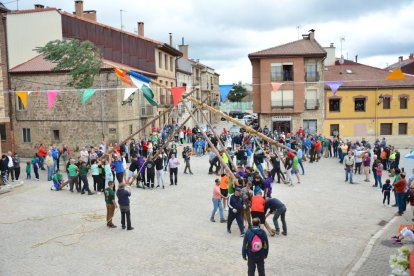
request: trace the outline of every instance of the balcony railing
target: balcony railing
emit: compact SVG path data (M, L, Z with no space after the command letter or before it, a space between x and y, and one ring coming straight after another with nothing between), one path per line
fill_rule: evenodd
M154 115L154 110L156 109L152 106L142 106L141 109L141 117L149 117Z
M318 72L306 72L305 75L305 81L310 82L316 82L320 80L320 77Z
M318 109L320 105L320 104L318 99L306 99L305 102L305 109L311 110L312 109Z
M271 104L272 108L292 108L294 105L294 101L292 100L284 100L280 101L272 101Z

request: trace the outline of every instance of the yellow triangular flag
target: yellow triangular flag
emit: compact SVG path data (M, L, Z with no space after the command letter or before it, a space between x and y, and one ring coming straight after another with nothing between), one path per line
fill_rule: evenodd
M386 80L405 80L405 76L401 70L402 69L398 68L394 70L386 77Z
M26 108L27 102L27 95L28 93L24 91L19 91L17 92L16 93L16 94L20 99L22 103L24 108Z

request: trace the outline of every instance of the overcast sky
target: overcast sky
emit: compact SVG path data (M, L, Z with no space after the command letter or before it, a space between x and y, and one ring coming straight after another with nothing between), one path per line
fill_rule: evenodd
M101 0L84 0L84 10L96 10L98 21L115 27L121 27L120 9L127 11L122 13L124 29L132 32L136 31L137 21L145 22L145 35L151 38L166 42L170 39L168 33L173 33L173 44L178 45L181 41L181 37L185 37L185 43L190 45L189 56L213 68L220 74L220 84L234 83L240 80L247 83L251 83L251 64L247 57L249 53L297 40L299 35L307 33L309 29L316 29L315 37L322 46L328 46L333 42L337 48L336 56L340 57L340 38L345 37L342 47L343 56L353 59L358 55L358 62L382 68L397 61L399 56L407 58L409 54L414 52L414 0L351 0L343 1L321 0L204 0L123 0L119 1ZM74 11L74 0L18 0L19 9L31 9L36 3L59 8L69 12ZM10 9L15 10L18 2L2 1Z

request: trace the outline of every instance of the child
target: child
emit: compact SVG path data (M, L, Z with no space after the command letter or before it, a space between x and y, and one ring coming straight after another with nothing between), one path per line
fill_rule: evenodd
M385 184L382 186L383 200L383 205L385 205L385 201L387 198L387 207L391 207L390 204L390 194L392 187L392 185L390 183L390 179L387 179Z
M26 171L27 179L31 179L31 163L32 162L28 161L26 163Z
M61 184L62 186L63 175L60 171L58 168L55 173L52 177L53 185L52 183L51 190L54 190L59 191L60 189Z
M271 176L270 172L267 170L265 170L265 177L264 182L265 190L264 197L267 198L271 198L272 189L272 185L273 179Z

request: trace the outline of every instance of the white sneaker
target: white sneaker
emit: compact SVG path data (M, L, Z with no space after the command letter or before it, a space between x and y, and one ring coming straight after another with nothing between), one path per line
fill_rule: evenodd
M392 206L391 205L387 205L387 207L391 208Z

